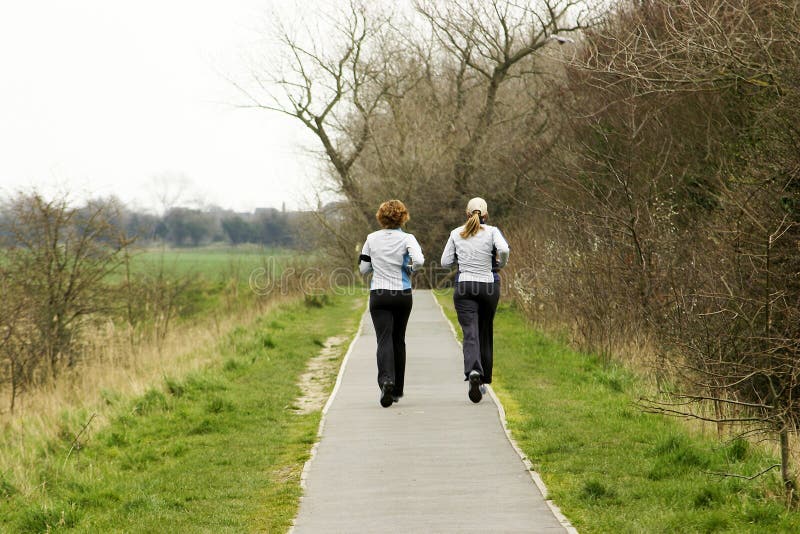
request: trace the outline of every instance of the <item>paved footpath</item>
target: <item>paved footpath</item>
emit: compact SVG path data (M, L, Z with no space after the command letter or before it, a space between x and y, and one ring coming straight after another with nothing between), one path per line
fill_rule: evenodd
M472 404L467 397L467 383L463 381L461 349L431 292L415 290L413 309L407 331L407 363L405 397L389 408L381 408L376 380L375 334L368 313L364 317L360 334L351 348L339 384L325 416L321 439L305 473L305 492L292 534L321 533L496 533L567 532L556 517L507 438L492 397L486 394L480 404Z

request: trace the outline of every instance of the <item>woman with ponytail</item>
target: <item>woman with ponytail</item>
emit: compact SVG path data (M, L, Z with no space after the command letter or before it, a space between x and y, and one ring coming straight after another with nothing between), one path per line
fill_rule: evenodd
M476 197L470 200L466 209L467 220L465 224L453 230L450 235L441 258L442 267L449 267L457 263L458 268L454 290L454 305L463 334L464 375L469 382L468 396L472 402L479 403L487 385L492 382L493 353L493 321L500 295L499 270L506 265L510 248L498 228L486 224L488 217L487 205L484 199Z

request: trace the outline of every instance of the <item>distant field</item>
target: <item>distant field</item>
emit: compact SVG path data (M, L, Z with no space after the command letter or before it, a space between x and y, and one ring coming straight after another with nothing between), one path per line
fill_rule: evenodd
M157 288L159 284L156 279L170 280L184 287L176 297L180 319L190 319L199 317L210 311L228 310L250 305L258 295L250 289L251 275L257 269L262 269L262 274L256 273L258 282L264 284L279 278L289 264L296 270L314 261L313 253L281 248L268 248L251 245L234 246L226 245L200 247L131 249L131 273L138 278L144 274L144 287ZM108 280L113 284L124 281L124 268L120 267Z
M313 254L307 252L284 248L263 247L255 245L209 245L207 246L178 248L168 247L130 247L132 271L136 273L144 273L153 272L163 268L164 273L170 275L199 275L208 280L215 280L235 272L249 272L255 268L264 266L265 262L275 259L276 266L284 265L288 260L313 260ZM5 259L4 250L0 248L0 265ZM122 276L121 268L118 276Z
M199 274L208 279L214 279L234 273L245 276L254 269L263 266L265 262L273 257L280 265L290 259L306 255L297 251L277 248L267 248L249 245L243 246L210 246L186 248L151 248L135 250L132 265L133 272L144 272L156 270L162 267L168 273L176 275Z

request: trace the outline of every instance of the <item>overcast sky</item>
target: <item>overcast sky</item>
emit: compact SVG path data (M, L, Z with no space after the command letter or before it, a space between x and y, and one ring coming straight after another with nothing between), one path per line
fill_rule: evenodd
M264 206L299 208L319 173L306 148L316 148L313 136L289 118L270 112L234 108L241 98L220 73L233 78L245 77L248 70L245 57L262 44L265 21L276 2L282 10L290 3L277 0L140 0L133 2L102 0L28 0L0 2L0 195L33 185L46 193L68 190L74 196L114 194L133 206L158 209L156 198L165 183L188 182L182 202L199 199L206 203L244 211Z

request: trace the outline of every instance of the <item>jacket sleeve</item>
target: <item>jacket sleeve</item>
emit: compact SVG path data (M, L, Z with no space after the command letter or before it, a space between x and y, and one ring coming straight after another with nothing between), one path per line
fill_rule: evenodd
M456 254L454 240L452 234L449 237L444 250L441 257L441 265L446 268L450 267L454 265L456 261Z
M373 271L371 260L369 242L367 238L363 246L361 253L359 257L359 270L363 276Z
M408 241L408 252L410 257L412 261L412 271L420 271L425 261L423 253L420 246L418 242L414 236L409 234Z
M507 242L498 228L494 227L492 236L493 238L493 245L497 252L497 260L498 268L502 268L507 264L509 256L510 248Z

